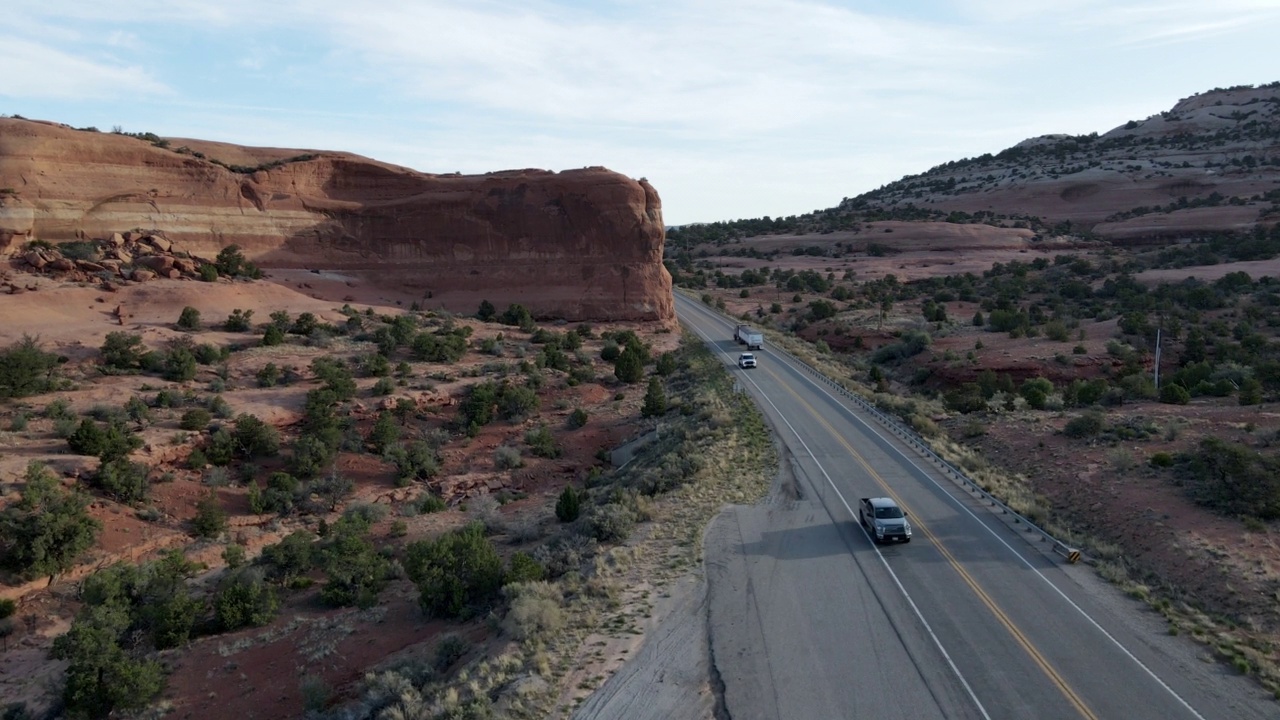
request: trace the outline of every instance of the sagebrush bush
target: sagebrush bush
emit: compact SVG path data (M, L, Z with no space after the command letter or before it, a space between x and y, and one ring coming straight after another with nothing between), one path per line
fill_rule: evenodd
M636 513L629 507L616 503L608 503L592 509L586 516L586 527L591 536L602 542L621 542L629 537L636 523Z
M564 613L562 609L563 595L558 585L542 581L515 582L506 586L503 591L509 601L509 609L503 621L503 629L513 637L523 640L545 637L562 629L565 621Z
M1096 436L1103 430L1105 423L1101 413L1089 412L1071 419L1064 427L1063 433L1069 437L1076 438L1086 438Z
M504 445L494 449L494 464L497 469L502 470L513 469L522 467L524 463L519 449L508 445Z

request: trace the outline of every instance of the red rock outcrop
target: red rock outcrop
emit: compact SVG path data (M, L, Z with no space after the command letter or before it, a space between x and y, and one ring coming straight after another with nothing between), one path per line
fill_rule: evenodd
M30 238L52 241L110 237L122 228L154 229L173 242L175 250L209 258L233 243L262 268L304 268L367 276L381 283L419 290L429 306L471 313L484 298L500 307L519 301L537 316L584 320L649 320L674 318L670 278L661 262L664 233L659 196L651 186L600 167L566 171L515 170L475 176L426 174L344 153L255 148L84 131L44 122L0 117L0 254L16 252Z

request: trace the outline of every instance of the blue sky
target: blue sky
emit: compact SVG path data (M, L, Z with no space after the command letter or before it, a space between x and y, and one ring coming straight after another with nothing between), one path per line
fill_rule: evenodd
M349 151L428 172L478 172L527 167L562 169L601 164L633 177L647 177L659 191L668 224L806 213L949 160L997 151L1037 134L1101 132L1171 107L1178 99L1216 87L1280 81L1280 0L873 0L830 2L794 0L616 0L612 1L496 0L118 0L114 3L7 0L0 25L0 112L85 126L260 145Z

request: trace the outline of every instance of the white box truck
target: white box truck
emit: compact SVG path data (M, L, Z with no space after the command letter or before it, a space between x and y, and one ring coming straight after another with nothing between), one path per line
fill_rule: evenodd
M736 342L746 345L748 349L753 350L761 349L763 345L763 334L759 331L752 329L749 325L739 324L735 330L734 338Z

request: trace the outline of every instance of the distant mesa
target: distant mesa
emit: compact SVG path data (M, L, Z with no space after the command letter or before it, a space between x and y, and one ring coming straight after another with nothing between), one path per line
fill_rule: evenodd
M15 255L32 240L55 242L108 238L125 228L149 228L185 253L209 259L232 243L262 269L303 268L365 276L387 287L420 293L425 306L471 313L485 298L499 307L520 302L537 317L576 320L666 320L674 317L670 277L662 263L664 232L659 195L649 184L600 167L555 172L532 169L503 171L471 176L427 174L346 153L252 147L141 134L106 133L20 118L0 118L0 254Z

